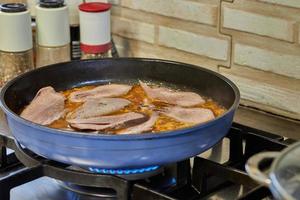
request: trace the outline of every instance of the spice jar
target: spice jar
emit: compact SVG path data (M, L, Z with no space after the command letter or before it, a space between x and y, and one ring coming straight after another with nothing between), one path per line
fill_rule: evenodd
M35 7L38 1L39 0L27 0L28 11L29 10L31 14L32 19L33 18L35 18L35 14L36 16L35 11Z
M2 4L0 7L0 59L0 87L6 82L12 78L22 73L34 68L33 55L33 51L31 23L31 19L30 14L25 5L21 3L10 3L6 4Z
M107 3L93 2L83 3L79 5L80 36L80 45L82 53L82 59L95 59L99 58L110 57L111 47L111 37L110 16L110 12L111 4Z
M36 7L36 17L37 39L37 48L36 50L37 54L37 58L36 63L37 67L41 67L46 65L68 61L70 60L70 37L69 18L68 9L63 0L40 0L40 3Z
M80 41L80 36L79 29L80 31L79 22L79 11L78 7L82 2L82 0L65 0L65 2L68 8L69 12L70 31L71 33L71 59L73 60L77 60L81 58Z

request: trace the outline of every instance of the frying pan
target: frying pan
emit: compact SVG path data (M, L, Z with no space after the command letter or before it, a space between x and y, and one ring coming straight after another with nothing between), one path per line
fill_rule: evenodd
M35 153L49 159L85 168L118 169L130 169L161 165L176 162L196 155L209 149L223 138L229 130L240 98L238 89L230 80L219 74L203 68L183 63L153 59L137 58L110 58L97 60L74 61L56 64L34 70L19 76L6 84L1 91L1 107L6 114L10 130L18 142ZM44 86L53 86L57 92L79 86L87 85L104 84L110 82L130 82L139 80L147 80L170 83L180 87L185 87L193 90L204 96L212 98L226 108L227 112L211 121L188 128L158 133L149 133L129 135L109 135L66 131L50 128L30 122L18 116L19 111L32 100L38 90Z

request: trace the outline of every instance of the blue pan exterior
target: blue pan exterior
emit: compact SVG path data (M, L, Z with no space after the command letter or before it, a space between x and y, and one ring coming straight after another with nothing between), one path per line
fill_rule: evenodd
M235 93L235 98L232 102L232 105L225 114L209 122L196 126L190 128L156 134L115 135L93 134L83 134L79 132L72 132L53 129L30 122L21 118L6 105L4 98L6 94L2 90L1 102L1 106L6 114L9 126L12 133L20 143L32 151L47 158L64 163L82 167L94 167L108 169L119 169L138 168L156 165L162 165L179 161L196 155L205 151L213 146L223 138L227 133L231 125L235 111L238 105L239 97L239 92L233 83L226 79L225 84L230 84ZM10 87L8 85L5 90Z
M17 140L22 144L34 152L47 158L66 163L83 167L96 167L108 169L136 168L157 165L162 165L178 161L198 154L210 148L223 138L230 128L234 112L232 111L216 121L205 126L200 126L177 131L172 135L164 137L144 138L134 138L130 135L117 139L109 139L109 137L88 137L85 135L77 135L61 134L61 132L53 130L41 130L20 122L9 115L7 117L10 129Z

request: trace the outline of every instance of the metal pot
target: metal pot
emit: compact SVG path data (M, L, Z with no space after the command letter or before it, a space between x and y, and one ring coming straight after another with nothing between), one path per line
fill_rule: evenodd
M246 170L250 176L258 182L270 188L271 191L275 199L281 200L296 200L300 199L300 141L281 152L263 152L255 155L249 159L246 165ZM267 172L260 169L262 165L268 161L272 161L271 167Z

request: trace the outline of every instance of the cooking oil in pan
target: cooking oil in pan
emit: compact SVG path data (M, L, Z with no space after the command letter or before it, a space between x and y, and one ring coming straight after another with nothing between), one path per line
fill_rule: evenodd
M109 114L111 115L120 114L128 112L134 112L143 113L149 115L155 110L159 110L169 105L169 104L159 101L153 100L148 98L142 87L138 84L134 83L132 89L125 95L120 97L126 99L132 102L130 105L119 111ZM164 131L168 131L185 128L195 125L196 124L181 122L176 120L172 118L162 114L161 113L152 129L153 133ZM73 92L78 91L90 90L96 87L96 85L92 85L88 86L85 86L73 88L68 90L62 91L62 94L66 97L67 101L66 102L65 107L70 113L82 105L82 103L74 102L68 100L69 95ZM214 113L215 117L222 115L226 110L226 109L210 98L206 98L206 102L203 104L195 107L205 108L210 109ZM65 116L49 125L49 127L60 129L68 129L70 128L65 118ZM183 91L183 89L179 89L171 85L165 85L161 83L151 83L149 84L158 87L167 87L179 91ZM110 130L105 130L102 132L108 132L111 134L116 134L123 129L112 129ZM154 109L148 105L154 105L155 107Z

